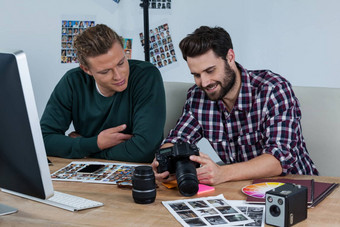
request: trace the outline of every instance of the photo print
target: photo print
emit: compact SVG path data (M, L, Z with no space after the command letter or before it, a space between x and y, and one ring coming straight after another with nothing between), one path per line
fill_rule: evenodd
M137 165L133 165L117 163L97 162L79 162L75 161L60 169L55 172L51 175L52 180L59 181L75 181L91 183L95 183L116 184L120 182L132 182L132 177L134 170ZM93 171L83 171L92 165L100 165L101 167L100 169Z
M239 226L247 226L251 223L255 223L255 221L235 206L230 203L222 195L211 197L205 197L185 200L169 201L163 201L162 203L175 218L184 226L226 226L236 225Z
M127 58L127 59L131 59L132 53L132 39L130 38L123 38L124 50L125 54Z
M243 200L229 200L229 204L238 208L239 210L250 218L253 219L253 222L248 224L242 225L239 226L247 226L264 227L265 225L265 205L257 204L251 204L247 203Z
M170 26L166 23L152 29L150 29L149 33L150 53L150 62L156 66L158 68L162 68L177 62L177 58L175 52L174 47L171 36L169 27ZM141 44L144 48L145 39L144 41L144 33L139 33Z
M149 9L171 9L171 0L149 0Z
M89 27L93 27L95 25L95 21L71 20L62 20L61 33L61 63L78 63L78 61L75 49L73 47L73 41L75 36L81 33L86 29Z

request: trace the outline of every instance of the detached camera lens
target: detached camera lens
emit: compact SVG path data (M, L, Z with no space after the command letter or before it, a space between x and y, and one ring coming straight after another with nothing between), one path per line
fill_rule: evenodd
M132 181L133 186L132 191L133 198L136 203L143 204L148 204L154 202L156 195L156 190L155 177L151 166L137 166L133 174Z
M272 205L274 206L271 206L269 210L271 215L275 217L278 217L279 216L281 212L279 207L276 205Z

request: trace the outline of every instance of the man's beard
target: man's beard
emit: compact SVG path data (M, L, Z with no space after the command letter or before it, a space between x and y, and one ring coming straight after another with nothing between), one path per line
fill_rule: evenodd
M213 84L209 84L209 85L205 87L201 87L201 88L206 94L211 101L215 101L222 100L225 95L229 92L234 85L236 80L236 74L234 70L233 71L227 62L226 60L225 63L225 78L224 76L222 83L221 81L217 81L217 82ZM220 87L221 87L219 92L210 93L206 92L206 88L212 87L216 85L220 85Z

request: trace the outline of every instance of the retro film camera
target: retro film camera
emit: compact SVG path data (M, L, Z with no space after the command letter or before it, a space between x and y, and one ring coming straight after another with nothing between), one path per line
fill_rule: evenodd
M303 186L287 183L283 185L266 192L265 213L265 220L266 224L277 226L282 226L286 227L291 226L307 218L307 188Z
M156 160L160 163L157 170L159 174L168 170L171 174L176 173L177 184L180 192L183 196L191 196L195 195L198 191L198 183L196 168L200 166L200 164L192 161L188 158L192 155L199 155L199 149L196 145L183 142L179 140L173 147L165 148L161 149L156 152Z

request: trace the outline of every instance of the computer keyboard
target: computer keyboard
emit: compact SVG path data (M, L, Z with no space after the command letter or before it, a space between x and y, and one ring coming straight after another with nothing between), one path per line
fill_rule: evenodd
M71 211L76 211L81 210L98 207L104 205L103 203L91 200L76 196L64 193L58 191L54 191L54 195L48 199L44 200L45 199L41 199L31 196L4 189L0 189L4 192L8 193L22 197L46 204L64 209Z
M74 211L103 206L103 203L91 200L76 196L64 193L58 191L54 191L54 195L50 198L46 200L43 200L43 202L53 206L59 207L67 210Z

